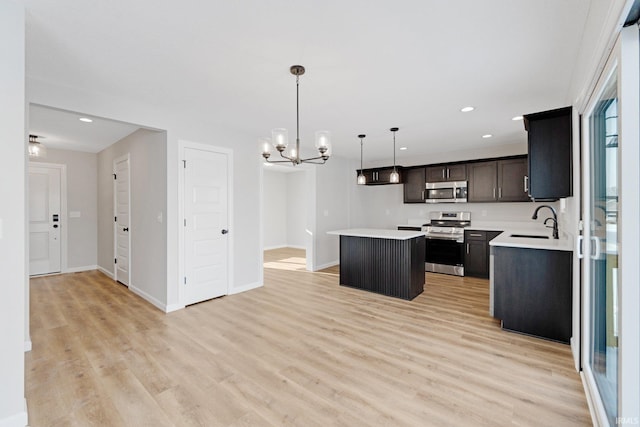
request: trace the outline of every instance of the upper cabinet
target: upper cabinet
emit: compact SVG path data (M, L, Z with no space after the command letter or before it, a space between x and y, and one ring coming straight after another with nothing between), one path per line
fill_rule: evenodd
M430 182L463 181L467 180L467 170L465 164L452 164L450 165L430 166L426 168L426 182Z
M524 127L528 131L529 179L529 194L533 200L554 200L572 196L572 106L559 109L531 114L524 116Z
M400 181L397 183L392 183L390 180L391 173L393 172L393 167L383 167L381 168L363 169L363 173L366 179L366 185L378 185L395 184L399 184L403 183L403 172L402 167L395 167L400 175ZM360 172L360 170L356 170L357 176Z
M469 179L468 184L468 202L515 202L530 201L527 192L527 156L519 156L519 157L472 163L467 165Z
M421 167L407 168L403 170L404 190L404 203L425 203L425 198L426 168L422 165Z

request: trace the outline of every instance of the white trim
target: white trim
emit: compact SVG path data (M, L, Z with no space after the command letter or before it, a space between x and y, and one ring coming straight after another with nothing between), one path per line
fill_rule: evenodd
M28 352L32 350L32 342L30 338L30 336L28 339L24 341L24 352Z
M25 409L21 412L2 419L0 419L0 427L24 427L28 425L28 415L26 405L26 399L25 402Z
M180 304L170 304L165 306L165 313L169 313L180 310L185 308L185 306Z
M68 268L61 273L73 273L96 270L100 268L96 265L87 265L89 266L84 266Z
M639 82L640 70L640 34L637 24L623 29L620 35L620 49L619 80L622 91L619 104L621 121L620 126L619 164L620 188L620 244L619 267L620 274L619 287L619 357L618 361L619 383L619 417L623 420L640 421L640 367L638 362L640 358L640 315L638 309L640 302L640 292L638 284L640 280L640 269L638 261L640 257L640 226L638 222L640 215L640 173L638 167L640 159L640 128L637 120L640 115L640 86Z
M131 243L132 239L131 222L132 215L131 214L131 168L130 153L126 153L125 155L118 157L113 160L112 170L114 175L116 174L116 166L119 162L126 161L127 169L128 183L127 195L128 193L128 220L127 222L129 230L127 233L128 243L128 252L127 287L131 288L133 286L132 281L132 268L133 264ZM118 240L117 235L117 225L114 220L113 227L113 241L114 259L113 268L114 272L112 277L117 281L118 268L115 262L117 258L117 244ZM113 216L117 218L117 180L113 179Z
M99 271L108 277L113 280L115 280L114 274L111 272L100 266L97 266L97 270Z
M587 401L593 424L596 427L605 426L609 426L609 424L604 407L598 393L596 384L590 371L587 374L587 368L580 373Z
M59 219L61 231L60 235L61 239L61 256L60 273L65 272L67 267L68 257L68 232L67 209L67 165L63 164L29 161L27 173L27 177L31 172L31 167L38 167L47 169L56 169L60 170L60 215ZM26 241L27 253L29 253L28 240ZM27 223L28 221L29 215L27 211ZM29 229L29 224L27 224L27 229ZM60 274L55 272L50 274Z
M263 251L270 250L288 248L304 250L306 251L306 246L294 245L282 244L284 245L278 245L266 247L263 248Z
M184 195L185 169L183 163L185 156L185 149L192 149L227 155L227 222L229 231L228 236L227 279L227 283L226 296L233 289L234 277L234 216L233 205L234 207L233 164L233 151L232 149L184 140L178 140L179 156L177 164L178 170L178 249L179 253L178 258L178 303L167 305L171 307L186 306L182 304L184 296L182 291L183 287L181 278L185 277L185 250L184 241L185 235L182 223L184 219Z
M314 270L312 271L318 271L331 267L338 265L339 265L339 260L334 260L336 261L331 261L331 262L320 265L316 265Z
M166 312L166 305L151 295L144 291L140 289L133 286L128 286L129 290L142 298L164 312Z
M230 290L228 295L233 295L259 288L264 286L262 282L256 282L245 285L241 286L242 287L233 288Z

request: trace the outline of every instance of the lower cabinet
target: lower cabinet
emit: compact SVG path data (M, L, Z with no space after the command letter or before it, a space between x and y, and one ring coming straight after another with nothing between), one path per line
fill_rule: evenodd
M551 250L492 246L494 260L493 277L494 317L501 319L503 329L510 330L557 341L569 344L572 333L572 252Z
M499 235L502 231L491 231L465 230L465 243L464 272L465 276L475 277L489 279L489 256L490 252L489 243L491 240Z

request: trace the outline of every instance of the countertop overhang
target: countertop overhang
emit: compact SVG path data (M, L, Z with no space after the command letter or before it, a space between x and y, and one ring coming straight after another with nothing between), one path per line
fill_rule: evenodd
M357 237L374 238L404 240L425 236L425 232L417 231L399 230L381 229L355 228L353 229L348 229L329 231L326 234L335 235Z
M539 249L565 251L573 251L573 238L567 233L560 233L560 239L553 239L550 233L542 231L534 231L530 229L506 229L499 235L490 242L490 246L514 247L518 248ZM512 237L512 235L532 235L547 236L547 238Z

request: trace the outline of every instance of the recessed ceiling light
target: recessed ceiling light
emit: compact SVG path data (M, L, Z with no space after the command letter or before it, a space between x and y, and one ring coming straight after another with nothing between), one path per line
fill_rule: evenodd
M399 150L403 150L403 151L408 149L406 148L408 147L400 147Z
M523 120L523 116L516 116L511 119L511 120L516 121Z
M474 110L476 108L471 106L468 106L461 108L460 112L469 112Z
M79 118L79 120L86 123L90 123L94 121L93 120L89 118L84 117L80 117L82 118Z
M483 138L490 138L494 135L490 134L486 134L481 137Z

